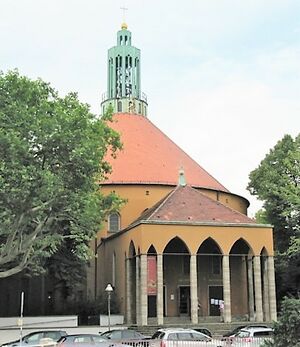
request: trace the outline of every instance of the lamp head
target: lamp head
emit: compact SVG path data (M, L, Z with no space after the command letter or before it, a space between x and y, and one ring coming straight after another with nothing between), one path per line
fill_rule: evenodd
M106 292L110 293L114 290L111 284L110 283L108 284L107 285L105 289Z

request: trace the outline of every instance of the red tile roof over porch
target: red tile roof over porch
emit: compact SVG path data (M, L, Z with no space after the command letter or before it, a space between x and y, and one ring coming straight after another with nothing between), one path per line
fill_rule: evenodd
M132 225L142 221L163 222L183 222L186 224L202 223L223 224L229 223L238 224L256 224L256 221L239 212L232 209L208 197L199 191L187 185L188 186L178 186L164 198L152 207L143 213Z

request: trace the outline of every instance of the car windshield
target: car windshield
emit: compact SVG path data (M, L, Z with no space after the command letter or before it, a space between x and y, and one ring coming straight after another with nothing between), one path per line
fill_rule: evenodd
M251 336L250 335L250 333L251 332L242 330L235 335L238 337L243 338Z
M24 339L25 342L30 343L39 342L39 340L43 338L43 334L42 332L40 333L36 333L29 336L25 338Z

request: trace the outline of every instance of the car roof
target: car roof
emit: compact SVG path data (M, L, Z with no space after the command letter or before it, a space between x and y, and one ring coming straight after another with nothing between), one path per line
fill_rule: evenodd
M180 328L163 328L157 329L160 331L180 331L195 330L192 328L182 328L178 327Z
M76 334L69 334L66 336L63 337L82 336L94 336L101 337L101 336L100 334L86 333L80 333Z
M256 331L254 332L259 331L273 331L273 329L268 327L250 327L248 328L244 328L239 331L243 331L250 332Z

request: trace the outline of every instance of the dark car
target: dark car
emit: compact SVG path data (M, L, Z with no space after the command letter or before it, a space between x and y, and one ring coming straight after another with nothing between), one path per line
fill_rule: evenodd
M83 343L97 343L108 342L108 340L105 336L101 336L96 334L72 334L74 335L69 335L61 337L57 343L58 343L58 346L62 346L66 344Z
M38 331L30 333L24 336L23 337L20 344L20 339L18 340L2 344L1 347L17 347L21 346L21 347L33 345L37 345L40 341L40 340L45 338L49 338L56 342L62 337L67 335L66 331L60 330L49 330L45 331Z
M103 336L111 340L141 340L150 339L150 336L147 336L142 334L137 331L130 329L116 329L108 331L101 333L100 337L101 336Z

